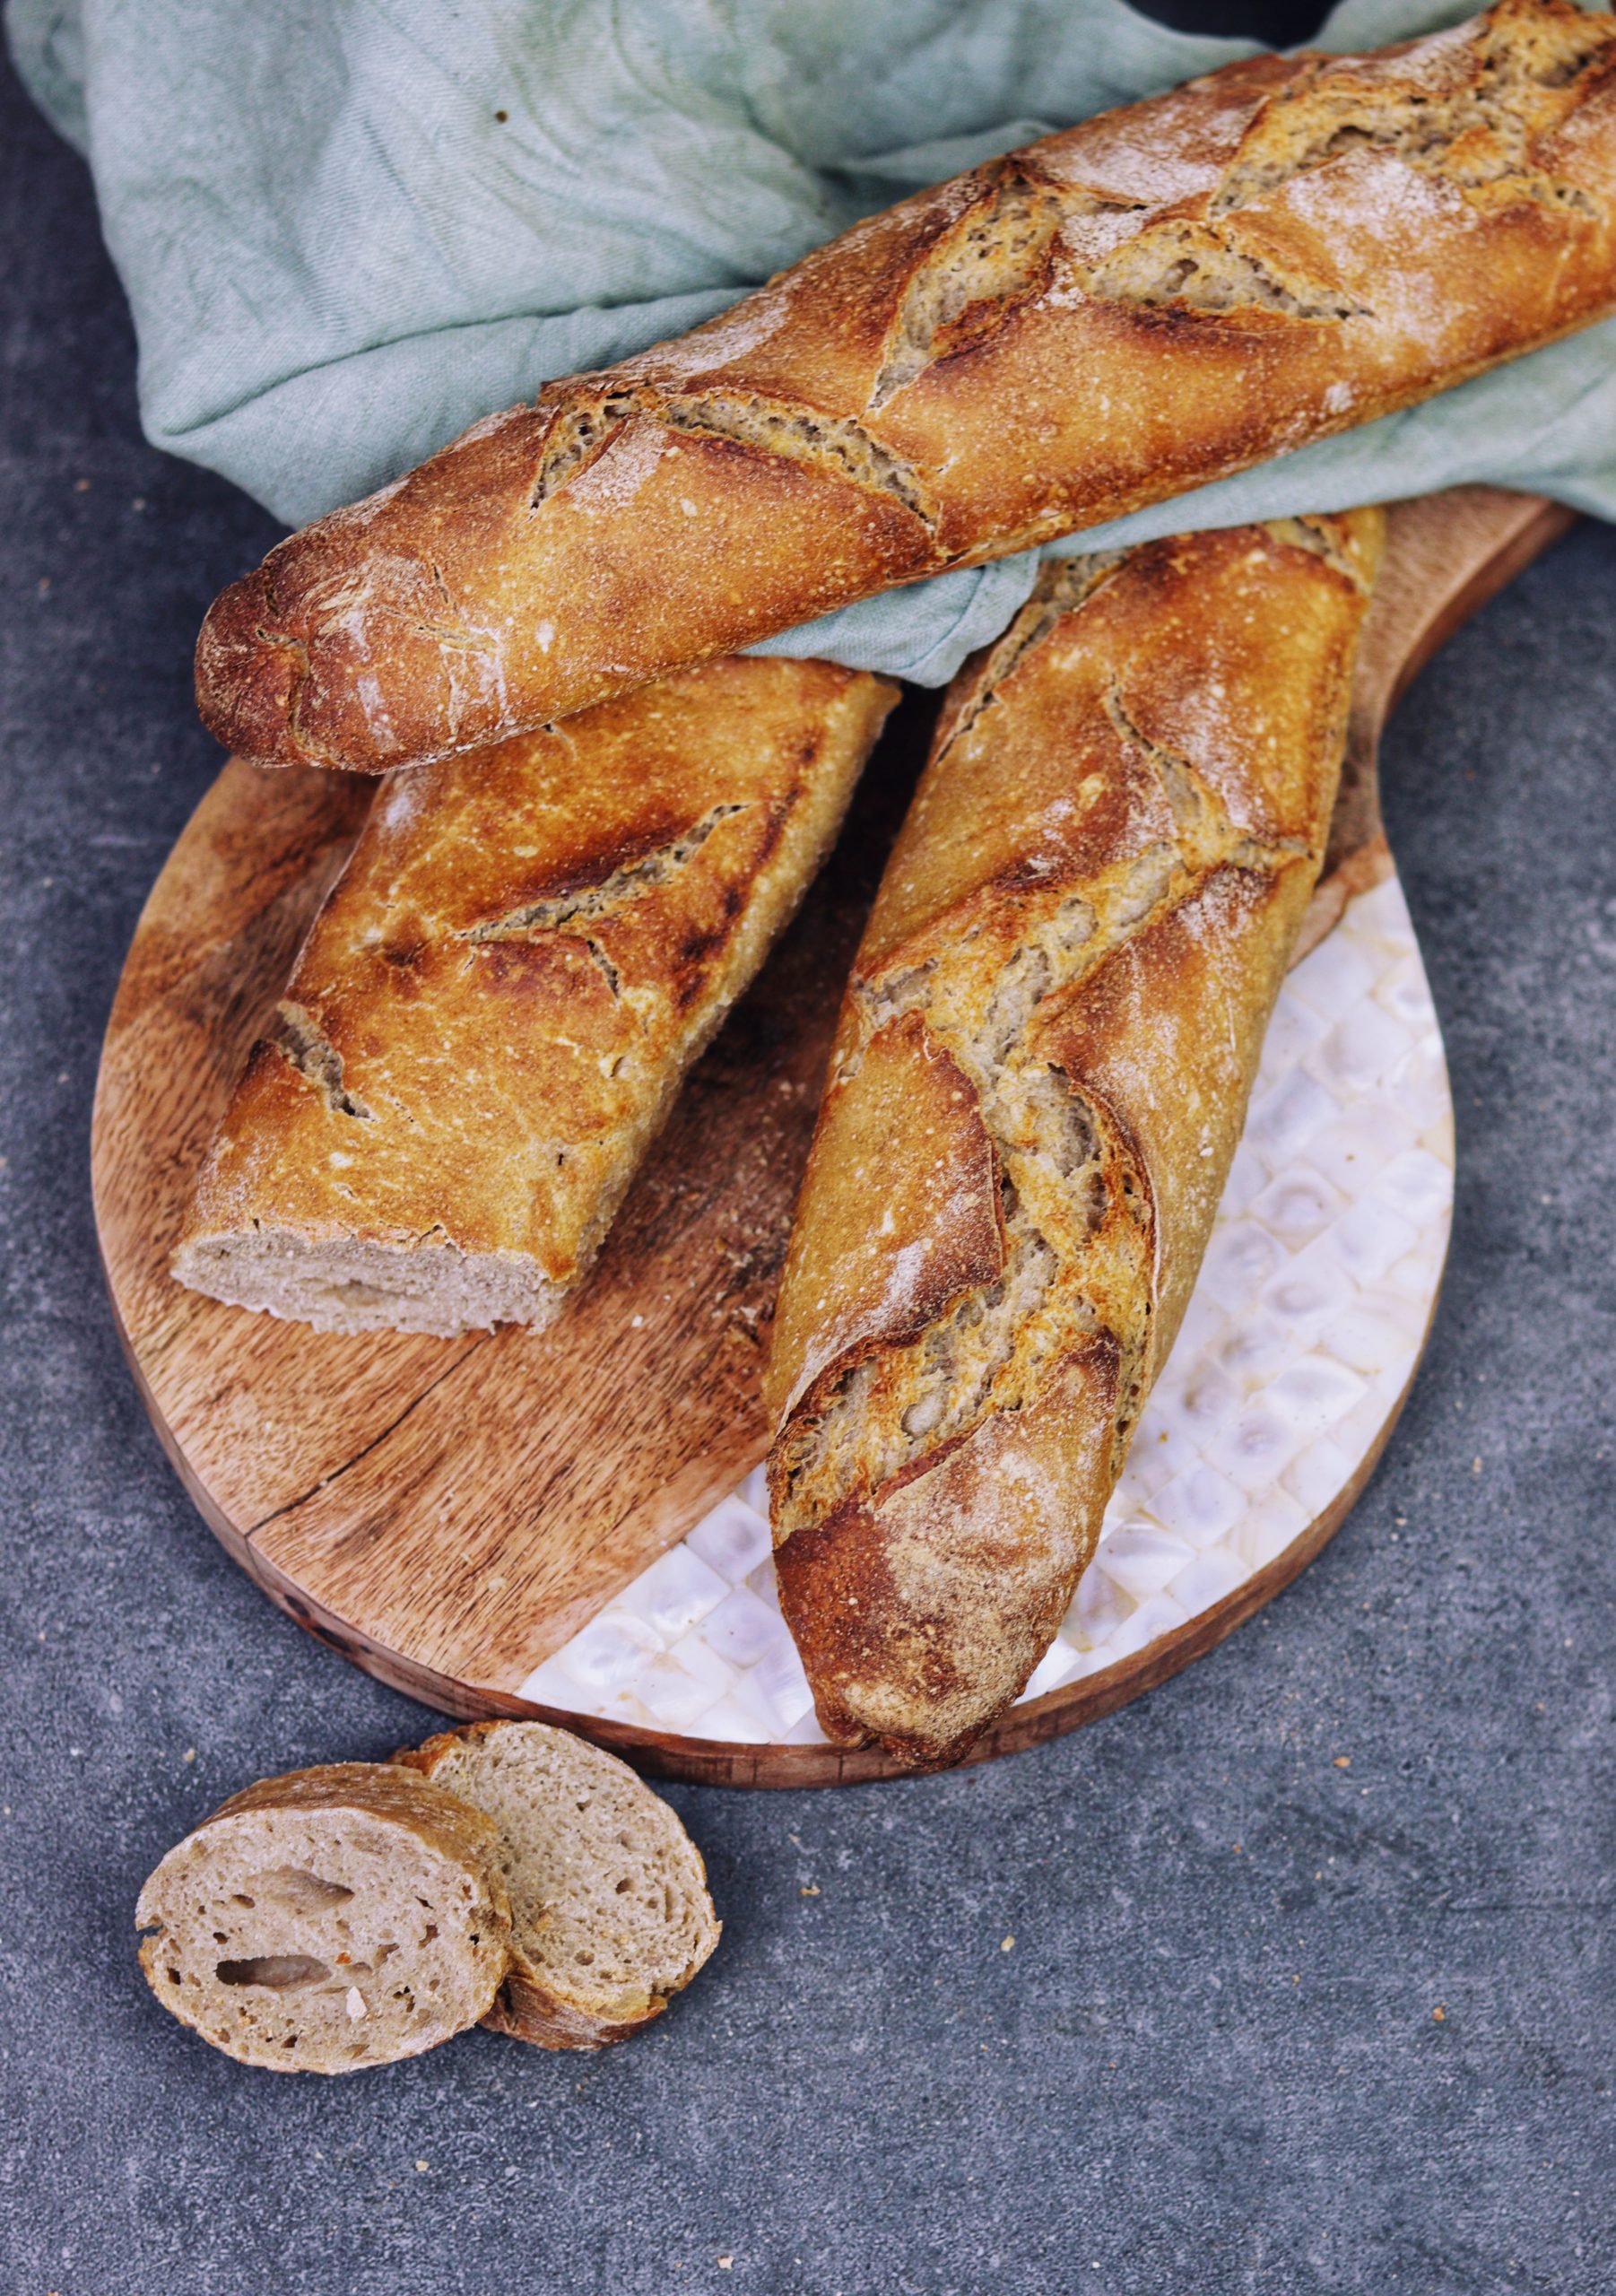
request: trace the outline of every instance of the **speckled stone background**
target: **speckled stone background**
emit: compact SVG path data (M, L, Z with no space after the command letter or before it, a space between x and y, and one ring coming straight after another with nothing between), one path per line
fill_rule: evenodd
M267 1769L386 1751L431 1719L305 1639L224 1559L169 1472L121 1361L99 1276L86 1177L99 1033L143 893L218 761L188 709L188 648L207 597L274 538L267 520L223 485L152 454L137 437L130 335L81 170L6 81L0 90L0 1133L4 1672L0 1674L0 2284L22 2296L646 2296L752 2290L763 2296L1221 2296L1227 2292L1601 2296L1616 2285L1613 1374L1616 1352L1616 533L1581 529L1457 639L1403 705L1385 756L1391 822L1447 1038L1459 1121L1460 1182L1449 1285L1427 1366L1385 1466L1344 1531L1295 1588L1205 1664L1097 1728L993 1768L907 1786L791 1797L678 1791L728 1927L719 1956L656 2030L600 2059L547 2056L479 2033L417 2062L334 2083L252 2074L212 2054L159 2012L135 1972L131 1913L138 1882L165 1848L225 1793Z

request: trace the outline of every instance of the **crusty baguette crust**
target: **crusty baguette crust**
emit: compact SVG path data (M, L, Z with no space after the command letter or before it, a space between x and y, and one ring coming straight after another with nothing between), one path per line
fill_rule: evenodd
M256 1043L198 1182L173 1265L181 1281L221 1297L346 1330L392 1326L446 1333L495 1319L545 1320L581 1277L686 1070L754 973L824 857L896 689L824 662L729 659L707 665L481 756L408 770L383 787L353 855L306 939L272 1031Z
M829 1735L846 1744L874 1739L916 1767L955 1761L1026 1683L1088 1563L1135 1421L1182 1318L1239 1132L1269 1013L1319 869L1338 778L1352 663L1381 540L1378 512L1196 535L1054 569L1005 639L955 682L921 786L888 867L853 974L784 1273L764 1392L776 1428L770 1480L780 1594Z
M537 404L490 417L400 483L292 537L215 604L199 641L196 691L204 721L243 755L373 770L492 741L882 589L1075 531L1403 405L1593 321L1616 307L1616 23L1560 0L1504 0L1473 22L1369 57L1263 57L1060 134L915 197L859 225L708 326L613 368L547 387Z
M608 1990L592 1979L591 1968L573 1969L566 1983L537 1957L526 1928L534 1892L545 1893L547 1876L520 1873L506 1849L515 1916L508 1974L482 2022L508 2037L550 2049L594 2050L630 2038L663 2013L670 1998L693 1979L716 1947L722 1927L712 1907L702 1857L672 1810L619 1759L569 1734L539 1723L490 1720L435 1735L418 1748L401 1748L392 1759L464 1796L476 1791L475 1767L478 1754L512 1738L541 1738L564 1752L570 1779L588 1795L606 1785L621 1810L624 1797L666 1860L662 1869L670 1900L676 1877L687 1900L696 1900L700 1914L681 1963L661 1970L653 1983L640 1971L633 1982ZM554 1900L544 1898L544 1928L554 1930ZM565 1892L565 1876L556 1875L553 1886Z
M491 2005L508 1967L512 1911L497 1861L499 1836L488 1818L423 1779L383 1764L343 1762L264 1779L232 1796L167 1854L143 1887L136 1909L141 1968L163 2006L238 2061L275 2071L343 2072L415 2054L477 2022ZM260 1982L227 1973L230 1960L285 1972ZM286 1960L306 1957L313 1946L322 1955L291 1983ZM369 1961L381 1930L390 1940ZM346 1872L351 1887L329 1878Z
M344 1762L319 1765L256 1781L228 1798L193 1831L192 1839L210 1826L247 1814L279 1809L352 1811L380 1817L404 1829L437 1853L478 1870L486 1865L497 1839L496 1830L483 1814L437 1787L424 1795L399 1785L393 1762ZM497 1874L485 1887L496 1926L504 1926L508 1915Z

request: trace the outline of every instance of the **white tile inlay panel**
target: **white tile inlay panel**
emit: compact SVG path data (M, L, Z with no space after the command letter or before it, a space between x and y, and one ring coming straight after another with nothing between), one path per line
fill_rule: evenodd
M1394 879L1351 901L1340 925L1288 978L1269 1034L1247 1126L1181 1336L1148 1405L1091 1565L1025 1697L1038 1697L1138 1651L1222 1600L1295 1541L1358 1470L1414 1366L1446 1253L1453 1193L1453 1121L1440 1034L1402 892ZM522 1683L520 1695L550 1707L717 1743L822 1742L800 1663L776 1597L761 1470L757 1471Z

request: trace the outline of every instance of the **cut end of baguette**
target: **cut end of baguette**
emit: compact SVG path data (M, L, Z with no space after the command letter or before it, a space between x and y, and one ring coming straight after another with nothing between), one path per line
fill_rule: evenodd
M387 1329L447 1338L510 1322L537 1328L554 1319L574 1287L543 1276L530 1261L508 1255L468 1252L445 1239L429 1243L392 1243L355 1238L311 1239L290 1229L258 1228L248 1232L187 1238L173 1254L170 1269L178 1282L224 1304L260 1311L325 1332L353 1335Z
M491 1824L428 1781L384 1763L333 1765L270 1780L235 1797L165 1857L140 1892L141 1964L158 2000L204 2039L240 2063L282 2072L343 2073L419 2054L475 2023L489 2011L506 1970L511 1922Z
M565 1731L535 1721L477 1724L395 1756L492 1820L500 1836L500 1865L514 1912L510 1971L485 2022L508 2034L549 2048L592 2049L628 2037L656 2016L708 1959L721 1935L699 1855L674 1813L623 1763Z

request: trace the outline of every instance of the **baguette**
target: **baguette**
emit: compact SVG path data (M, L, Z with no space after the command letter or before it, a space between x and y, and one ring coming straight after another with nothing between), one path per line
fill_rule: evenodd
M753 975L823 857L896 690L872 676L818 662L730 658L479 755L414 770L384 784L352 856L305 942L271 1030L256 1045L196 1186L171 1267L180 1283L229 1302L345 1333L390 1327L446 1335L504 1321L546 1322L579 1282L686 1070Z
M348 1763L308 1770L262 1782L232 1797L163 1858L140 1892L141 1966L160 2002L204 2039L241 2063L282 2072L346 2072L420 2053L475 2023L490 2011L507 1969L512 1920L491 1821L427 1780L386 1764Z
M954 1761L1025 1686L1089 1562L1137 1416L1179 1327L1239 1132L1267 1021L1318 873L1337 784L1353 658L1381 539L1378 512L1212 532L1045 568L1038 592L1008 634L950 691L928 766L882 883L846 1000L779 1293L764 1396L776 1428L769 1474L780 1596L829 1736L849 1744L873 1739L917 1768Z
M1616 309L1616 24L1561 0L1506 0L1469 24L1368 57L1264 56L1046 139L865 221L706 326L612 368L546 387L536 403L487 418L404 480L292 536L214 603L198 642L197 701L218 738L251 759L378 770L499 739L889 587L1045 543L1399 408Z
M621 1761L562 1730L534 1722L492 1721L439 1735L394 1757L487 1814L500 1831L499 1863L514 1912L509 1970L483 2022L512 2037L552 2049L593 2049L627 2038L654 2020L708 1959L720 1935L699 1854L673 1812Z

